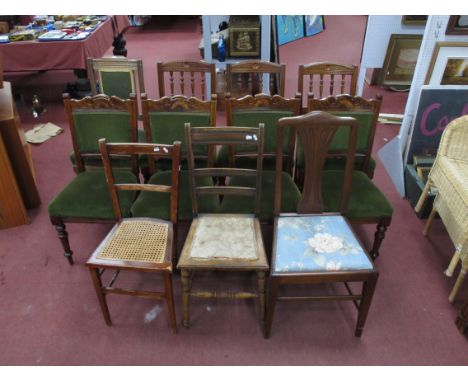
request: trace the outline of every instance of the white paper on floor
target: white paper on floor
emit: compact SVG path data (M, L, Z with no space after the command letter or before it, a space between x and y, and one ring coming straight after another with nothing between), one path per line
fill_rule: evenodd
M35 125L34 127L25 134L27 142L37 144L42 143L54 136L55 136L63 132L62 128L52 123L48 122L49 123Z
M146 314L144 319L145 323L149 323L155 320L160 312L161 311L161 307L158 305L155 306L155 307L148 312Z

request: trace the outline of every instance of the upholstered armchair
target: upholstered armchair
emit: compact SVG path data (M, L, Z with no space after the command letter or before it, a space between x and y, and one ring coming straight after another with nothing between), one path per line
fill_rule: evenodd
M422 234L427 235L428 230L436 214L439 214L455 247L455 252L446 272L447 276L451 277L460 259L462 266L458 277L448 299L453 302L468 270L468 115L453 120L445 129L442 135L436 159L428 177L427 183L415 208L417 212L421 209L432 187L438 188L433 208Z

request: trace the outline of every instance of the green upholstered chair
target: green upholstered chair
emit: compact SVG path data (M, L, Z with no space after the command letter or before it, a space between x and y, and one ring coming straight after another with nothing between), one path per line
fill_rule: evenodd
M104 137L99 143L113 209L117 222L88 260L86 264L90 272L103 315L107 325L112 325L106 297L110 293L130 296L134 296L162 300L166 300L169 315L170 325L173 331L177 332L177 325L173 298L172 277L173 263L176 255L177 241L176 235L178 190L180 151L180 142L176 142L172 145L166 145L135 143L108 143ZM110 158L114 155L138 155L144 154L150 157L163 157L173 161L172 178L168 185L132 184L121 182L114 178ZM170 213L168 219L134 218L126 218L119 202L120 197L119 192L129 193L134 191L157 193L163 193L169 196ZM162 276L164 283L164 292L135 289L126 289L114 286L119 274L128 272L157 273ZM106 270L115 272L108 285L104 284L101 276Z
M347 95L340 95L319 99L309 97L308 111L314 111L321 110L339 116L349 116L358 120L359 126L355 160L355 170L363 171L372 179L376 165L376 161L371 156L376 127L381 105L382 99L380 95L375 99L367 100L360 97ZM326 159L325 168L332 170L342 170L344 167L344 157L339 153L346 149L347 145L347 138L346 131L342 129L337 132L329 148L331 154L338 153L335 157L331 156ZM304 168L304 155L301 143L297 141L295 181L301 186L303 184Z
M253 95L265 92L264 88L268 88L269 94L274 95L276 94L284 97L285 87L285 75L286 65L267 61L255 60L244 60L239 62L226 64L226 97L238 98L247 95Z
M55 197L48 206L49 216L58 233L68 261L73 264L72 252L69 245L68 236L65 226L65 222L81 222L90 223L111 222L115 219L109 194L106 179L102 166L102 160L98 169L90 170L87 165L87 160L97 163L101 157L99 151L98 140L103 137L113 142L137 142L137 115L135 99L123 100L115 96L111 97L99 95L78 100L71 99L66 93L64 97L64 104L68 118L76 162L77 175ZM116 158L114 162L122 165L122 167L116 166L115 177L119 182L138 183L138 160L137 156ZM130 209L136 195L127 192L120 200L123 214L130 216Z
M264 94L258 94L254 96L248 95L239 99L231 98L226 100L226 106L227 126L257 127L261 122L264 126L265 130L263 165L263 170L274 170L276 150L276 127L277 123L280 118L293 116L300 114L300 102L296 99L287 99L277 95L272 96ZM225 147L221 148L217 156L216 165L221 167L226 166L234 167L237 166L252 168L255 166L256 160L254 153L249 154L248 149L241 146L237 147ZM293 156L295 144L295 136L289 129L284 145L284 169L292 174L293 164Z
M136 94L138 100L141 93L145 92L142 59L131 59L121 56L110 56L112 57L94 58L87 58L87 71L93 95L100 94L105 94L110 96L114 95L126 100L130 94Z
M378 273L371 258L362 247L346 218L352 185L352 176L358 126L356 119L348 117L339 117L323 112L312 112L305 115L279 120L278 135L288 126L294 127L303 144L307 154L304 192L297 206L297 214L280 214L280 203L282 195L281 179L282 165L281 161L282 141L278 140L278 149L276 171L274 212L275 216L273 235L272 261L269 280L269 289L264 334L267 339L270 335L276 300L304 300L319 301L328 300L352 300L358 309L358 317L354 335L360 338L366 320L378 277ZM323 213L328 210L327 201L321 197L327 194L326 186L322 186L325 159L334 135L346 127L349 142L346 152L345 170L341 174L342 191L332 213ZM348 293L331 295L295 296L288 294L280 296L280 286L291 284L302 285L324 283L332 284L344 281ZM357 282L362 283L362 290L357 293L353 290Z
M206 126L216 126L216 96L209 101L203 101L193 97L188 98L184 96L163 97L157 100L147 99L146 95L142 95L143 121L146 141L152 143L170 144L176 140L181 142L181 161L179 203L179 221L192 220L192 210L186 158L187 152L184 125L189 123L199 127ZM138 198L132 208L133 216L145 216L148 212L153 217L166 218L168 213L168 204L167 195L148 193L142 193ZM166 184L171 178L171 169L169 161L157 160L154 170L150 170L147 158L143 157L140 160L140 169L149 183L155 183ZM198 164L206 166L214 162L214 147L199 147L194 154ZM200 201L202 212L217 212L219 208L218 197L206 196ZM208 186L213 184L212 178L206 177L199 180Z
M208 63L204 61L197 61L178 60L174 61L157 62L158 83L159 97L179 95L184 95L194 97L205 100L207 94L207 88L206 84L210 83L210 93L215 95L217 90L216 79L216 68L214 63Z

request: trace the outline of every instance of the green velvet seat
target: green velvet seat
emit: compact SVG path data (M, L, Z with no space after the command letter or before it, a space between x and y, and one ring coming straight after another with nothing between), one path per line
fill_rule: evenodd
M273 217L275 182L275 171L270 171L266 170L262 172L262 178L261 201L259 218L263 220L274 218ZM296 212L297 203L302 195L289 174L282 172L282 185L281 212L285 213L292 212ZM223 199L220 210L221 213L252 213L254 210L255 201L250 198L239 196L234 196L226 195ZM244 177L233 177L228 185L237 186L253 186L255 183L255 179Z
M87 171L79 173L51 202L48 207L49 215L55 217L65 220L70 219L83 219L114 220L114 213L106 179L104 172L100 171ZM119 194L122 212L126 217L130 216L130 208L135 198L135 192L126 191ZM116 181L120 183L137 183L137 179L132 172L123 170L116 170L114 174Z
M272 157L265 157L265 154L274 153L276 149L276 125L279 119L285 117L290 117L294 115L293 111L283 110L262 110L262 108L257 108L253 110L241 110L232 112L231 121L232 126L249 127L258 127L261 122L265 125L263 169L268 170L274 170L275 166L275 159ZM229 167L229 161L228 148L224 145L220 150L217 156L216 163L216 167ZM256 164L256 158L250 158L242 157L235 159L236 167L249 168L255 168ZM289 133L284 142L284 151L288 154L289 142ZM246 151L246 148L240 146L235 148L235 152L240 154Z
M355 118L358 121L359 125L356 148L356 152L363 154L360 156L356 156L354 164L355 164L355 170L363 170L365 157L369 144L373 144L369 140L373 122L374 120L374 113L371 111L347 111L337 112L330 112L330 114L338 116L347 116ZM331 152L343 152L347 149L348 141L348 133L346 129L338 129L330 145L329 150ZM325 164L325 170L335 170L344 169L345 162L344 158L327 158ZM297 144L296 161L296 168L299 173L303 173L304 169L304 155L303 148L298 138ZM376 166L376 161L370 156L367 174L373 174Z
M132 217L148 217L164 219L169 219L170 215L170 195L168 194L149 192L141 192L131 209ZM179 193L178 216L178 220L192 220L192 205L190 191L188 171L181 171L179 179ZM198 197L198 207L201 212L206 213L215 213L219 211L219 202L217 196L208 195ZM161 171L155 173L149 180L150 184L171 185L171 171ZM197 180L201 186L213 186L212 178L208 177L201 177Z
M391 218L394 209L385 197L364 172L360 171L354 171L352 175L352 181L350 197L346 217L351 220L374 220L382 218ZM335 211L339 210L342 195L344 171L336 170L331 170L323 172L323 178L322 193L325 206L325 211Z

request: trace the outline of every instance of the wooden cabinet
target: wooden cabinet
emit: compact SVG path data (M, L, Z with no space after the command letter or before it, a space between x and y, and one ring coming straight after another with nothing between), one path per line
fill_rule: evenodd
M40 199L36 183L32 160L29 146L26 141L25 137L13 99L11 89L11 84L8 82L3 82L3 88L0 89L0 229L25 224L29 222L26 209L35 207L40 204Z

